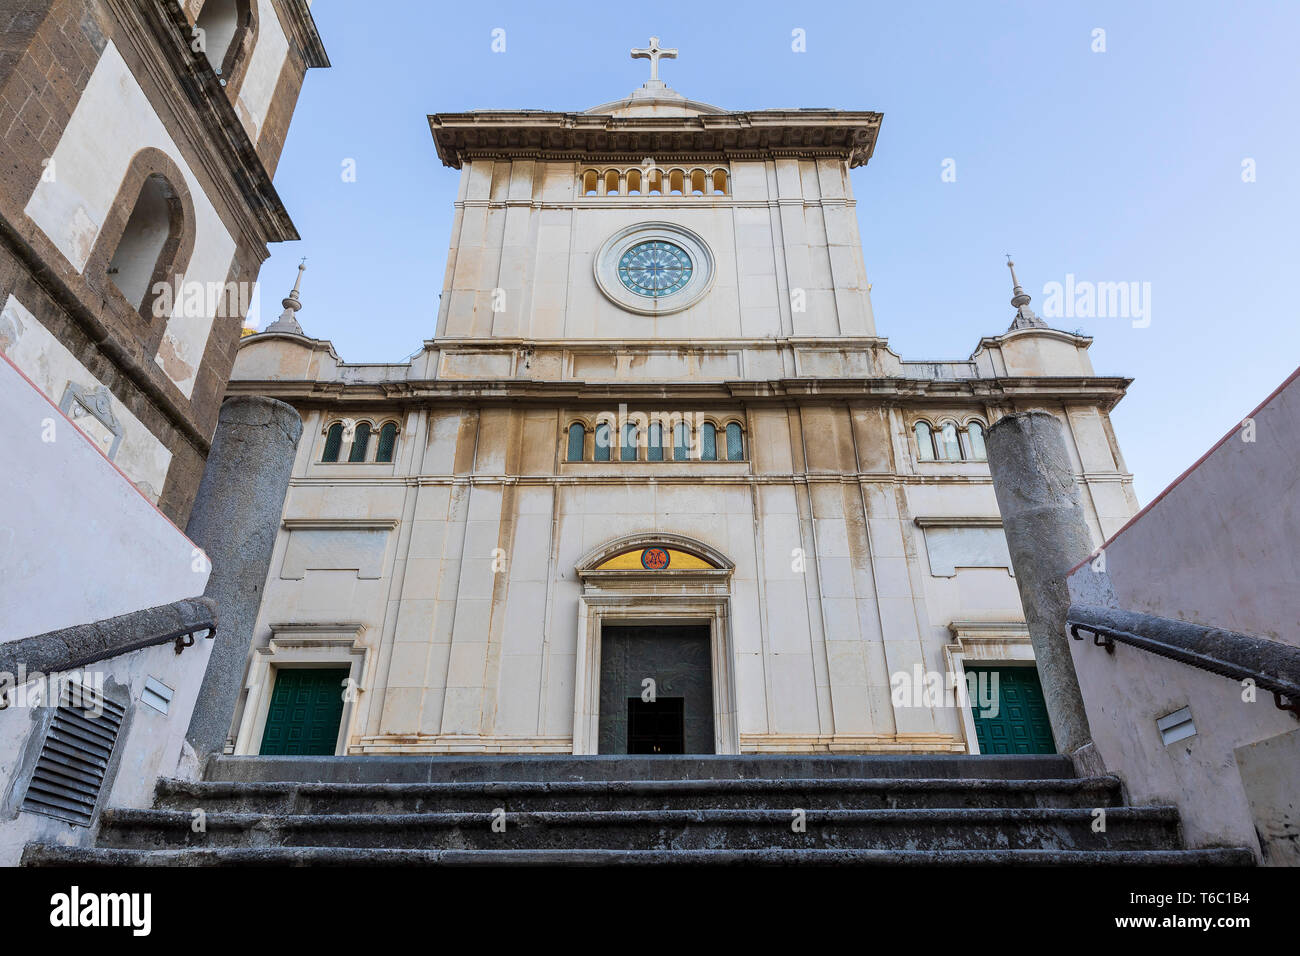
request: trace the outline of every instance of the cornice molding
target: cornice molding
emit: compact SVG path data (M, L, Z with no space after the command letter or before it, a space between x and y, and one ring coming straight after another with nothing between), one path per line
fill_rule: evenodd
M1011 406L1046 402L1097 405L1108 411L1123 396L1131 378L1033 378L950 379L941 382L904 378L809 378L754 381L682 382L614 382L502 380L415 380L382 382L231 380L226 395L262 395L305 406L332 405L344 402L362 405L397 402L406 405L461 404L472 402L483 405L562 405L569 407L644 402L658 403L686 401L780 405L825 404L866 401L888 407L897 405L922 406L969 401Z
M308 0L280 0L280 6L290 35L290 39L309 68L327 68L331 66L329 59L311 13Z
M774 110L663 117L617 117L606 114L568 113L542 111L482 111L428 115L428 120L440 160L447 166L460 169L465 161L480 158L529 158L562 161L586 161L597 155L604 161L633 158L638 163L646 156L695 156L701 158L837 157L846 161L850 167L865 165L872 155L883 116L878 112L819 110Z

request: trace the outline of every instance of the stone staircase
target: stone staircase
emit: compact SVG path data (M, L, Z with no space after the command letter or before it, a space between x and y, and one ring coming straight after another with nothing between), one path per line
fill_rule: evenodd
M161 780L152 809L105 808L94 847L30 845L23 856L24 865L386 865L822 864L853 865L1000 864L1252 865L1254 857L1245 849L1184 850L1175 808L1125 806L1116 777L1075 778L1067 758L1056 756L816 756L596 757L503 755L478 757L223 757L212 760L206 781ZM1105 829L1093 832L1097 809L1105 809ZM195 810L202 810L204 829L195 833ZM799 810L805 826L794 827Z

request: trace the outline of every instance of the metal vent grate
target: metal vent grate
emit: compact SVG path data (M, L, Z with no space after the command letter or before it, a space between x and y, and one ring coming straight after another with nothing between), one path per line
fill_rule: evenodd
M65 686L52 723L48 731L21 809L50 816L81 826L89 826L104 780L108 765L125 713L123 707L82 686L72 690Z

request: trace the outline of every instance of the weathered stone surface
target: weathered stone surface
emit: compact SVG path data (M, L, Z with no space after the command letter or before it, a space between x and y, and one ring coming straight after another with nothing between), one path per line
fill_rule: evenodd
M216 600L223 620L186 737L199 755L221 751L232 720L249 645L269 565L302 423L295 409L270 398L236 398L223 404L216 435L186 533L205 551L213 566L205 595Z
M1088 745L1091 737L1068 644L1065 623L1070 600L1065 576L1091 553L1093 544L1059 421L1047 412L1033 411L1005 416L989 429L986 443L989 465L1002 521L1057 747L1069 755Z
M749 755L635 756L613 755L533 755L507 754L438 756L374 755L356 757L272 756L261 757L219 756L208 763L206 778L213 781L405 783L465 781L699 780L816 778L823 779L875 778L1040 780L1072 778L1074 774L1069 759L1056 755Z
M1123 804L1118 778L1104 776L1073 779L1006 780L990 778L829 777L733 779L568 780L564 781L510 780L459 781L428 783L338 783L205 781L166 779L159 782L156 804L160 809L187 810L199 805L210 811L274 814L486 812L502 806L520 812L695 809L759 809L776 806L820 807L826 809L909 809L932 808L1118 806Z
M69 670L158 643L158 636L176 633L184 629L199 630L214 627L218 619L216 602L206 597L196 597L95 622L61 629L21 640L0 644L0 674L16 674L21 666L29 675L37 672L47 674Z
M1184 851L1175 810L1166 806L1125 807L1116 778L1070 778L1068 758L1049 755L1033 757L595 757L502 755L476 758L420 758L220 759L209 762L209 775L265 776L268 780L163 781L153 809L106 810L95 849L29 846L23 861L28 865L375 865L678 865L804 864L815 865L1075 864L1250 865L1250 852L1238 849ZM310 783L325 767L372 776L374 782ZM1106 806L1109 826L1100 833L1092 828L1096 806ZM193 806L204 806L206 829L198 834L191 827ZM1037 769L1060 777L1007 779ZM405 776L439 781L397 784ZM505 830L491 825L504 809ZM752 776L735 777L743 765ZM805 826L791 826L798 812ZM633 769L642 779L624 778Z
M918 866L1171 866L1175 867L1244 866L1251 864L1250 852L1241 849L1110 851L1047 850L898 850L891 849L641 850L526 850L522 851L359 849L343 847L262 847L159 851L32 846L24 854L24 866L134 866L362 866L429 865L456 867L481 866L788 866L792 865L913 867Z
M1177 811L1169 807L1118 807L1107 809L1107 828L1093 830L1094 814L1091 807L1011 808L824 809L776 804L769 808L544 812L482 812L287 814L205 812L205 831L194 832L192 810L110 809L103 812L97 845L106 848L144 848L159 849L273 846L343 846L356 848L521 850L562 849L680 850L859 849L995 850L1000 849L1079 850L1170 850L1180 848ZM504 822L504 829L492 826L495 818ZM805 827L791 826L797 815Z
M1184 657L1184 662L1234 680L1250 679L1290 697L1300 699L1300 648L1277 641L1214 627L1111 607L1073 603L1068 611L1069 621L1084 628L1095 627L1131 636L1124 642L1158 655L1177 659Z

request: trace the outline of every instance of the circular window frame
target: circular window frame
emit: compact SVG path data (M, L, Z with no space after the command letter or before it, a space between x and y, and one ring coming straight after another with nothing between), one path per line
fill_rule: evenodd
M626 227L616 232L603 243L594 259L593 268L597 286L608 299L624 310L644 315L666 315L682 311L696 304L711 288L715 273L713 252L699 235L681 226L665 222L643 222ZM657 240L671 243L682 248L691 259L692 277L682 289L664 296L652 297L636 293L625 286L618 275L618 263L630 248L644 242Z

